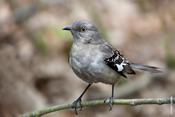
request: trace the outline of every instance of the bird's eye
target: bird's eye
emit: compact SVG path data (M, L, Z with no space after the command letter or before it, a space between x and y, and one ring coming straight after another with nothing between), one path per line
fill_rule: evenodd
M86 27L82 27L80 30L80 32L85 32L87 30Z

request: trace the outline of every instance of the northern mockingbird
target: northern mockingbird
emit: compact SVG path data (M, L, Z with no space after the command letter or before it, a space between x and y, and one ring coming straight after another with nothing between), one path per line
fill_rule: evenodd
M76 75L81 79L88 83L88 85L81 95L73 102L73 109L74 107L76 114L77 112L77 107L81 107L81 99L82 97L90 86L94 83L98 83L99 82L112 85L112 94L111 96L106 103L108 103L110 107L110 111L112 108L114 93L114 85L118 82L121 77L127 78L127 74L136 74L134 70L140 70L152 72L160 72L160 70L156 67L144 65L133 63L129 61L117 50L112 47L109 43L104 40L103 40L98 31L97 27L90 22L88 21L82 20L80 21L74 22L71 26L67 26L63 28L63 30L67 30L71 32L73 36L73 44L70 53L69 59L69 63Z

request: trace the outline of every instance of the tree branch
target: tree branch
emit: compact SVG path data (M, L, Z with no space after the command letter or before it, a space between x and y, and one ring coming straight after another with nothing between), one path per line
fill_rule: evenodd
M140 99L114 99L114 105L129 105L134 106L138 105L151 104L156 104L160 105L165 104L175 104L175 98L171 97L172 98L156 98ZM41 110L29 113L27 113L21 116L22 117L39 117L46 114L53 112L62 110L71 109L72 105L73 104L64 104L66 105L61 105L49 107ZM90 101L82 102L82 107L89 107L101 105L108 104L103 101L105 100L92 100L94 101Z

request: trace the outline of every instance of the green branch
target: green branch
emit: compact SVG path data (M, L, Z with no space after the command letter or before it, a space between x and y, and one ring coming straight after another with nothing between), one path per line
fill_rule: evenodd
M160 105L165 104L175 104L175 98L171 98L173 97L169 98L157 98L141 99L114 99L114 105L129 105L133 106L147 104L156 104ZM49 107L44 109L29 113L27 113L21 116L22 117L39 117L46 114L53 112L62 110L71 109L72 105L73 104L64 104L66 105L61 105ZM101 105L105 105L106 103L105 104L104 100L93 100L95 101L90 101L82 102L82 107L89 107Z

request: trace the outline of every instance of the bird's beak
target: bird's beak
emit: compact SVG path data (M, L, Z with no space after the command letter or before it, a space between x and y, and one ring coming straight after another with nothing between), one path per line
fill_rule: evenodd
M72 26L66 26L62 29L64 30L68 30L69 32L72 28Z

